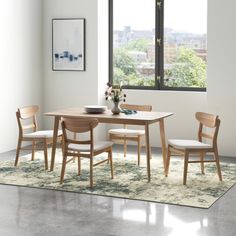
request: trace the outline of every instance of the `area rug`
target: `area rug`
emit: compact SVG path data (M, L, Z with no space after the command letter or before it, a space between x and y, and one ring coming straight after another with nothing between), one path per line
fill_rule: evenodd
M43 152L38 152L35 161L30 161L30 154L20 158L20 162L18 167L14 167L14 161L0 161L0 183L3 184L33 187L74 192L139 200L196 207L203 208L208 208L232 187L236 182L236 164L221 163L223 182L218 180L214 163L209 163L205 165L205 175L200 174L200 165L196 164L189 164L188 177L186 186L182 186L183 166L183 160L179 159L171 159L169 176L166 178L163 173L163 165L161 156L154 156L151 160L151 182L147 183L147 176L145 155L141 157L141 166L137 166L137 159L136 155L129 155L125 159L122 154L113 154L114 175L115 179L111 179L109 165L105 163L94 168L94 185L93 189L89 188L89 162L85 159L81 160L82 165L80 177L77 174L77 163L72 163L67 164L64 184L60 186L59 181L62 157L60 151L57 152L55 168L53 172L44 171ZM96 158L101 160L105 154L104 154Z

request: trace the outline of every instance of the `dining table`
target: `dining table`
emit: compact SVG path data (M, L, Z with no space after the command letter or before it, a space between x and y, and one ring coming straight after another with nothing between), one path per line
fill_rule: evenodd
M171 112L160 112L150 111L152 112L138 111L137 113L128 115L124 113L120 113L115 116L111 111L107 109L104 113L98 114L91 113L87 113L84 108L78 107L69 108L61 109L45 113L46 116L54 117L53 141L52 146L51 160L50 171L54 171L55 157L57 145L57 136L61 118L65 117L66 118L96 118L100 123L113 124L139 125L145 127L146 151L146 155L147 177L149 183L151 180L151 174L150 159L151 155L150 144L150 124L159 123L160 141L161 139L162 156L163 160L164 172L165 174L166 166L166 146L165 127L164 122L165 118L172 116L174 114Z

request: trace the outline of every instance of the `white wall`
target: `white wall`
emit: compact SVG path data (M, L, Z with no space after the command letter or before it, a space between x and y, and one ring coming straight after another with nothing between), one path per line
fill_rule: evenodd
M108 0L97 0L98 5L97 6L97 35L98 33L97 47L98 59L97 57L98 70L97 81L98 79L98 84L97 104L101 104L106 105L106 100L105 102L104 96L106 84L108 81L108 74L109 64L108 51L109 53L108 46ZM98 138L101 140L108 138L107 128L107 124L100 124L97 129L96 133Z
M44 38L44 111L51 111L60 108L82 106L88 104L96 104L98 97L98 76L97 43L97 0L91 0L87 1L81 0L49 0L51 1L44 0L43 16ZM52 71L52 59L51 55L52 49L52 18L86 18L86 33L85 37L86 43L86 71ZM52 119L47 117L45 120L45 127L52 127Z
M127 103L134 104L151 104L154 112L155 111L173 112L174 115L165 119L166 138L197 138L197 122L195 122L194 115L196 111L205 111L207 99L206 98L206 93L196 92L170 91L152 91L146 90L126 90L125 92L127 95ZM151 140L151 145L161 147L160 140L159 124L152 125L150 130Z
M220 115L221 121L221 126L219 136L219 148L220 152L226 155L236 157L236 140L235 136L236 132L236 127L235 123L236 119L236 68L235 60L236 52L236 26L235 28L236 16L235 12L236 6L236 0L227 0L223 2L219 0L209 0L208 21L208 83L207 102L208 110Z
M235 139L236 127L235 123L236 119L236 91L235 65L236 45L235 41L236 35L236 26L235 28L236 16L235 12L236 6L236 0L226 0L222 6L222 1L218 0L208 0L208 57L207 92L191 92L145 91L139 91L131 90L127 91L127 102L134 103L148 103L153 105L153 110L162 111L173 111L175 115L166 119L166 134L167 138L172 138L176 137L183 138L196 138L196 125L194 115L195 111L204 111L219 114L221 120L221 124L219 136L219 152L223 155L236 157ZM157 130L153 128L151 131L151 144L160 146L159 136L156 132Z
M109 51L108 44L109 44L108 37L108 0L98 0L98 11L97 9L98 15L97 24L98 38L97 45L98 57L97 61L98 67L98 103L101 104L105 104L104 94L105 90L106 84L108 81L109 60L108 55Z
M41 1L21 0L9 0L0 2L0 22L1 36L0 40L1 62L0 76L1 80L0 94L1 104L1 114L10 114L0 116L0 152L14 148L16 143L17 129L14 115L16 107L29 104L36 103L42 106L44 111L49 111L60 108L72 106L81 106L88 104L103 103L104 82L108 80L108 72L106 75L107 61L107 41L105 37L107 33L107 25L105 11L100 4L106 4L101 0L49 0L43 0L43 15L41 19ZM236 157L235 140L236 96L234 91L236 87L235 72L235 65L236 46L235 42L236 30L234 23L236 19L234 12L236 5L236 0L227 0L223 6L221 0L208 0L208 86L207 93L201 92L148 91L132 90L127 91L127 103L149 103L153 105L153 110L160 111L171 111L176 114L166 120L166 137L195 138L194 111L207 111L216 113L220 115L222 122L219 138L219 148L220 154ZM57 72L51 70L51 19L57 17L84 17L86 21L86 72ZM154 127L151 131L151 142L153 146L160 145L158 128ZM46 128L52 127L52 119L47 117L44 123ZM43 24L43 50L41 48L41 20ZM43 62L43 76L41 70L41 62ZM43 105L41 101L41 94L43 94ZM43 51L43 61L41 55Z
M34 104L42 105L42 56L41 52L42 44L42 31L41 22L42 4L40 0L2 0L0 3L0 50L1 54L0 59L0 102L1 106L0 127L0 152L2 152L16 148L16 146L18 131L15 113L17 107L19 107Z
M223 155L236 157L235 141L236 125L235 127L236 113L236 91L235 65L236 45L235 41L236 35L236 28L235 26L236 16L234 12L236 8L236 0L227 0L222 6L222 1L218 0L208 0L208 57L207 92L160 91L151 91L127 90L127 103L140 104L152 104L155 111L167 111L174 112L174 116L170 117L166 120L166 134L167 138L196 138L197 124L194 117L195 111L204 111L219 114L221 121L221 126L219 136L219 152ZM154 126L150 130L151 138L151 146L160 146L159 129Z
M108 65L107 67L108 57L108 35L106 38L108 26L106 15L108 11L108 5L104 4L108 0L99 0L99 10L98 8L98 0L91 0L87 1L81 0L51 0L49 1L45 0L44 3L43 17L44 35L44 111L51 111L57 109L68 107L80 107L86 105L102 103L101 97L105 90L105 85L107 81ZM86 45L86 71L52 71L52 59L51 55L52 47L52 33L51 22L53 18L85 18L86 22L86 33L85 37ZM97 138L105 139L106 135L105 125L100 125L96 131ZM53 119L50 117L45 117L44 120L45 128L53 128ZM98 38L98 33L103 40L99 41Z
M236 45L235 41L236 35L236 28L235 26L236 16L234 12L236 8L236 0L227 0L222 6L222 1L218 0L208 0L208 55L207 92L178 92L156 91L127 91L128 97L127 102L136 103L149 103L153 105L154 110L161 111L172 111L176 114L166 120L166 124L167 138L172 138L176 137L185 138L196 138L196 123L194 117L195 111L206 111L220 115L221 125L219 135L219 152L223 155L236 157L236 140L235 136L236 130L236 91L235 65ZM156 142L160 147L160 142L155 130L151 129L152 140L151 143L154 147Z
M104 103L104 82L108 80L108 74L104 73L107 67L107 49L108 45L105 35L107 35L107 24L105 20L107 16L103 7L107 1L97 0L99 1L65 0L52 0L50 1L44 1L44 49L45 55L44 60L45 64L44 85L45 96L44 103L45 111L52 110L58 108L72 106L82 106L85 104ZM229 0L224 4L219 0L208 0L208 85L207 92L156 91L127 90L127 103L152 104L155 111L170 111L176 114L166 120L166 134L167 138L196 138L196 134L197 124L194 117L195 111L206 111L216 113L220 115L222 122L219 138L219 150L220 154L230 156L236 156L236 151L234 141L235 127L234 123L236 114L235 110L236 96L234 92L236 85L234 66L234 55L236 55L236 46L235 42L236 30L234 23L236 20L236 16L233 11L236 9L236 0ZM87 68L86 72L52 72L51 67L51 19L54 17L85 17L87 22L86 46L87 50ZM159 127L153 126L151 129L151 144L154 146L160 146ZM46 121L47 126L52 124Z

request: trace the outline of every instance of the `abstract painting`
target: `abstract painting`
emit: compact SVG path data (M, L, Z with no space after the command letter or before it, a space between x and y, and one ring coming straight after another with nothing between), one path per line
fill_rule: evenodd
M85 69L85 18L73 18L71 19L67 18L65 19L53 19L52 22L52 69L55 71L84 71Z

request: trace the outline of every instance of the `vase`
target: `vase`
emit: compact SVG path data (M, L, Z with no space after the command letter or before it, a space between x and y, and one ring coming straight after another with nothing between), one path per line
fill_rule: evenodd
M119 102L114 102L114 105L112 109L111 108L111 112L115 115L118 115L121 111L119 107Z

